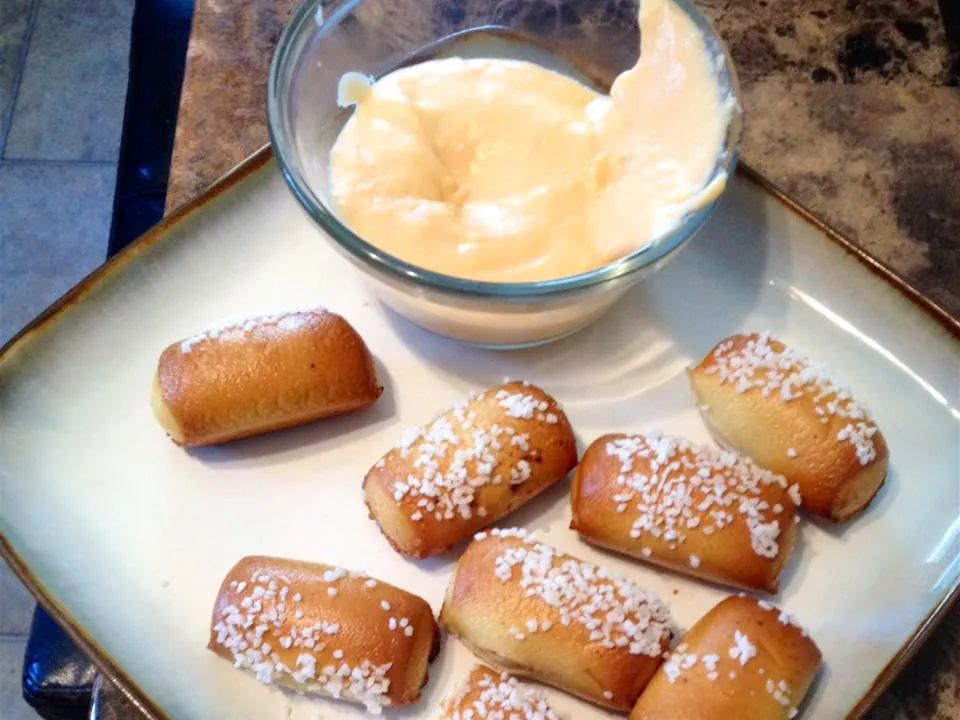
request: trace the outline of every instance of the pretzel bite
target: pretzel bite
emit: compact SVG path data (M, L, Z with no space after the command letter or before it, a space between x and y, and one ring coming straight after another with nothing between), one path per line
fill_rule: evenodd
M573 516L571 527L590 542L675 571L739 587L776 592L780 575L796 536L796 491L792 498L785 479L732 452L716 450L657 433L637 435L606 435L594 441L584 454L573 481L571 500Z
M790 616L767 603L742 596L726 598L692 627L651 681L630 715L630 720L786 720L794 717L821 664L821 653L815 644Z
M365 477L363 490L370 513L394 548L405 555L423 557L444 552L482 528L487 527L559 481L576 465L576 440L568 420L556 401L540 388L523 382L512 382L491 389L457 405L425 427L407 431L401 441L375 464Z
M479 720L483 718L506 720L560 720L548 704L546 694L541 689L520 682L506 673L501 673L483 665L476 665L464 683L443 700L440 720Z
M888 470L888 449L882 433L864 408L853 397L852 392L823 365L819 365L765 333L734 336L719 343L690 374L692 388L705 420L718 440L753 458L757 463L799 485L804 507L814 514L836 521L844 521L864 509L882 486Z
M368 407L379 398L383 388L378 384L372 356L360 336L343 317L320 309L253 318L206 331L168 346L160 356L152 390L152 405L157 419L174 442L188 447L217 444Z
M241 668L255 673L258 680L365 705L369 711L378 713L381 707L406 705L417 701L427 678L427 665L439 649L439 632L428 603L417 596L364 575L326 565L272 557L244 557L229 571L221 586L213 611L209 648Z
M671 638L669 611L658 597L608 570L586 563L528 537L522 529L496 530L480 533L462 556L447 591L440 622L484 660L510 673L540 681L602 706L624 712L630 709L661 662Z

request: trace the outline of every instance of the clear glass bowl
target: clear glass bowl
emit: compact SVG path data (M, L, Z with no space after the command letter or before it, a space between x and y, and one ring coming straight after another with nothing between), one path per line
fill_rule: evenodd
M374 293L389 307L429 330L473 343L504 348L543 343L574 332L596 319L634 284L664 265L701 228L715 205L694 211L673 231L625 257L593 271L548 281L512 283L481 282L445 275L410 264L383 251L353 233L331 210L327 155L350 111L337 107L337 85L342 74L351 70L378 77L404 64L450 55L523 58L566 72L605 91L616 75L635 64L639 48L636 0L331 0L309 0L297 11L280 40L269 76L268 113L271 142L288 185L308 214L341 251L362 271ZM724 90L738 101L714 172L733 174L741 128L739 88L731 61L714 29L689 0L675 1L703 30L710 50L719 58L718 75Z

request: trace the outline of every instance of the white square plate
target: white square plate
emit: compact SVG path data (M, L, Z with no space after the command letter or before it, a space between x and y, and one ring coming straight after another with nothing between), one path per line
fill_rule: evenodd
M886 485L865 514L843 528L805 522L776 602L802 620L825 654L825 667L805 707L806 717L831 719L862 712L898 669L957 590L960 567L960 333L955 323L741 173L734 181L716 213L681 257L633 291L596 325L555 344L524 351L494 353L436 337L406 322L369 298L358 272L334 251L296 206L268 153L262 151L203 201L160 227L99 272L4 350L0 360L0 522L4 555L106 669L155 714L179 719L360 717L363 711L330 700L302 698L258 683L206 649L210 610L223 575L241 555L261 553L327 562L361 570L424 596L438 611L455 556L414 564L394 554L366 512L359 489L365 471L410 426L427 420L472 389L498 384L504 375L540 383L563 403L583 446L601 433L654 427L709 442L688 390L683 370L722 337L740 330L767 329L837 369L874 414L890 445L891 471ZM166 345L227 316L318 304L339 312L354 324L377 356L386 394L370 411L212 449L186 452L169 442L152 417L147 395L158 355ZM566 551L615 568L665 597L680 627L687 628L725 592L592 549L570 532L566 482L503 522L527 526ZM447 637L421 703L392 717L432 717L440 697L464 676L473 659L463 646ZM613 716L553 691L549 692L564 717L588 720Z

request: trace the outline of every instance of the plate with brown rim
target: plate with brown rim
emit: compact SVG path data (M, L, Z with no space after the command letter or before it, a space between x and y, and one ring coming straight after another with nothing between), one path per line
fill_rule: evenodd
M802 620L825 653L825 665L803 710L805 717L860 716L905 663L957 594L960 567L960 324L748 171L739 172L711 220L676 261L635 288L601 321L570 337L543 347L505 353L473 348L423 331L374 301L357 273L321 236L292 200L268 150L262 150L195 203L170 218L73 289L0 352L0 526L3 554L40 600L113 678L152 716L178 718L303 718L360 716L363 710L328 700L301 697L258 683L206 649L211 606L223 575L242 554L271 554L343 565L415 591L438 609L457 554L415 564L395 555L367 515L359 490L363 474L409 425L421 424L472 389L495 385L506 375L539 383L563 402L582 447L601 433L655 428L709 442L686 385L685 369L721 338L736 331L766 329L835 368L872 411L890 444L891 476L866 513L841 528L807 520L775 601ZM151 416L148 394L157 358L164 346L226 317L321 304L349 318L372 347L387 391L379 403L365 412L220 447L187 452L170 443ZM525 526L566 551L614 568L665 598L680 628L688 627L727 592L587 547L569 528L568 484L564 482L499 524ZM473 658L456 640L446 638L421 702L393 717L432 716L439 700L465 673ZM600 718L611 715L551 690L551 700L565 717Z

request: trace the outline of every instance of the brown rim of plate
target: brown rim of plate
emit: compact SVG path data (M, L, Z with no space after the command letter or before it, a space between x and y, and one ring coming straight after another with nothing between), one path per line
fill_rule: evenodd
M111 681L144 716L150 720L164 720L168 718L146 695L126 673L120 669L104 649L87 633L47 591L13 549L4 533L0 532L0 555L45 611L54 618L67 635L81 648L97 668L99 672Z
M216 181L203 193L165 217L156 225L83 279L45 310L0 348L0 362L26 338L41 331L52 320L78 301L101 281L124 267L187 218L266 165L273 156L270 146L265 145ZM161 720L168 718L62 606L47 591L11 546L4 532L0 531L0 555L42 606L89 657L99 670L125 694L131 702L151 720ZM960 341L960 319L953 317L947 310L913 287L900 275L867 253L790 197L768 179L742 161L737 171L806 221L888 283L947 330L956 340ZM869 689L850 711L848 718L861 718L917 651L924 641L943 619L960 595L959 575L930 613L926 616L877 677Z

